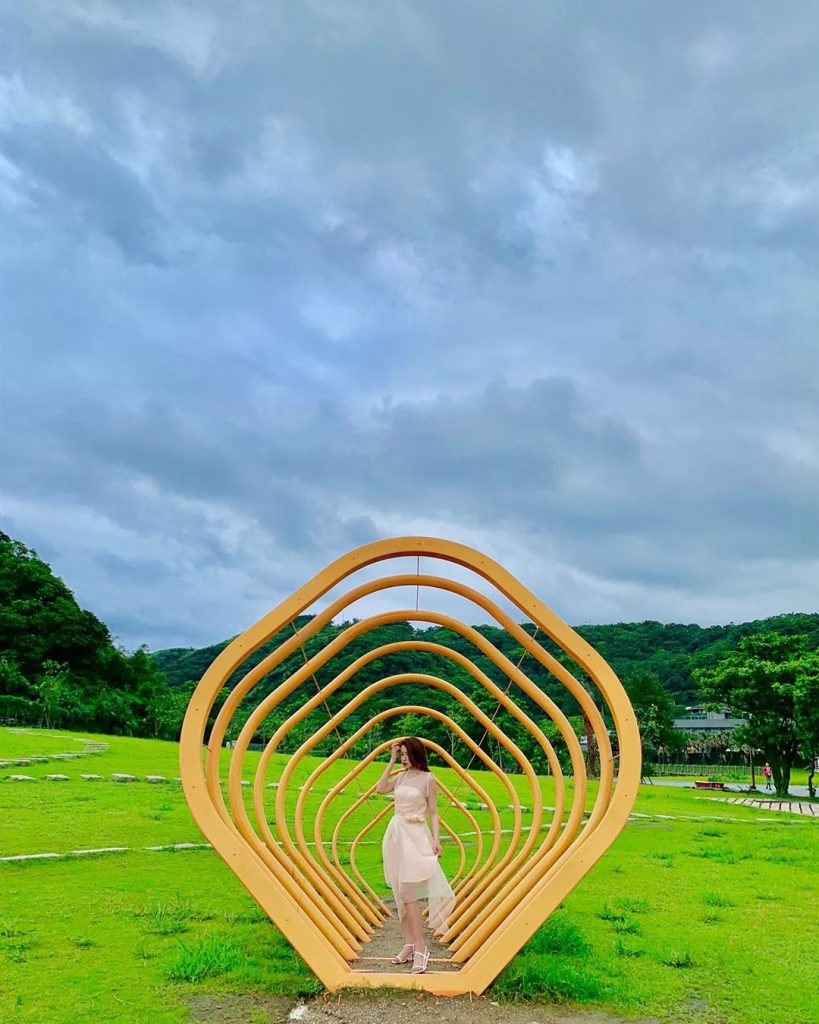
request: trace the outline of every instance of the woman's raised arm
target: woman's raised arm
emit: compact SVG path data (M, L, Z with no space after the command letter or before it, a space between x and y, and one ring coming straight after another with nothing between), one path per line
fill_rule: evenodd
M393 791L396 781L389 776L398 757L399 747L397 743L392 745L391 750L390 759L382 774L376 786L376 791L380 794L386 794Z

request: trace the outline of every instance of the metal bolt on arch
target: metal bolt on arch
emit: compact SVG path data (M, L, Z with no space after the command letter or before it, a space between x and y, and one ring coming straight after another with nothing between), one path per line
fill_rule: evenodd
M328 990L350 987L406 987L447 995L483 992L615 840L633 807L641 775L641 745L635 715L623 687L604 658L496 561L460 543L425 537L403 537L370 543L336 560L233 641L215 658L193 693L181 732L181 778L191 813L215 849ZM441 833L449 838L457 864L451 879L457 902L443 940L448 950L447 970L431 968L423 975L368 970L367 943L393 916L387 903L361 871L357 856L391 808L381 804L351 841L343 841L344 827L368 808L375 789L368 767L388 750L391 740L377 743L361 761L345 757L371 730L409 713L443 722L482 772L473 776L441 744L423 741L446 771L436 771L442 796ZM425 595L441 590L472 602L513 638L522 651L565 687L593 729L600 757L600 780L591 807L583 752L564 710L479 631L449 615L419 607L381 612L350 624L322 649L308 657L304 645L355 602L370 595L408 586ZM422 637L374 646L321 686L315 674L356 640L387 624L422 621L458 633L508 681L504 690L466 654ZM548 762L555 786L554 808L544 806L540 783L527 757L494 720L446 677L452 665L472 676L474 696L482 689L527 731ZM361 689L332 714L326 702L368 664L403 651L424 651L441 674L411 673L390 674ZM469 714L510 758L530 791L523 803L508 774L450 715L423 702L430 690L449 695L453 707ZM358 570L408 556L416 558L417 572L381 576L353 587L297 629L294 620ZM247 797L242 785L250 743L268 717L301 686L304 702L273 733L260 756ZM420 572L421 557L469 570L536 626L534 637L487 595L455 579ZM266 676L297 654L303 661L252 709L230 750L222 750L232 719ZM271 760L284 739L313 712L325 708L327 722L303 740L285 764L273 793L267 781ZM341 726L375 695L410 683L419 701L383 709L342 740ZM293 633L243 675L213 716L224 686L254 652L289 626ZM569 796L558 755L537 722L548 718L555 725L568 754L573 784ZM535 638L541 634L555 643L583 671L584 685ZM305 758L334 733L339 744L304 779ZM496 805L483 784L492 776L507 802ZM598 706L602 706L616 736L617 756L613 756L609 728ZM465 787L476 802L458 798Z

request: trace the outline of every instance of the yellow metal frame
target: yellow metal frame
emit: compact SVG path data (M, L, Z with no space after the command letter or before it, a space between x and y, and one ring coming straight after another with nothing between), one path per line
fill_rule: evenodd
M615 673L595 650L498 563L470 547L436 538L405 537L375 542L340 557L227 646L206 671L191 698L180 740L180 766L185 795L196 821L212 845L327 988L390 986L422 989L436 994L481 993L603 854L627 822L641 776L639 732L633 710ZM498 808L473 778L440 745L424 741L478 796L493 822L488 850L476 818L454 793L441 786L444 797L475 828L476 854L468 870L464 843L442 814L442 828L459 848L459 867L454 879L456 905L445 940L461 970L419 975L370 973L353 967L364 945L391 913L357 869L355 857L358 846L390 808L381 809L352 840L347 871L339 854L340 819L326 850L323 825L327 809L391 743L381 743L323 797L309 839L304 827L305 803L321 775L376 724L407 712L438 718L499 778L509 796L514 824L505 849ZM375 592L409 586L450 591L479 605L571 693L590 722L602 757L598 794L585 824L586 774L579 743L560 708L479 632L449 616L421 609L386 612L355 623L296 670L254 709L232 749L225 791L221 770L221 751L232 716L254 687L352 602ZM275 750L293 727L373 659L401 650L422 650L457 662L536 738L555 774L556 808L546 829L539 785L525 756L490 718L445 678L417 673L390 676L362 690L296 751L285 768L276 791L273 830L265 808L266 771ZM468 658L441 645L417 640L379 646L354 662L314 695L274 733L261 758L253 783L251 809L245 806L242 774L249 741L270 712L353 640L384 624L409 620L430 622L457 631L494 664L556 724L573 762L574 790L566 821L563 777L553 748L531 717ZM609 734L594 699L572 674L490 598L458 581L432 575L398 574L363 583L334 601L241 678L217 713L203 757L208 722L225 683L250 655L343 580L366 566L406 556L433 558L460 565L483 578L577 663L602 697L617 736L619 756L616 778ZM288 785L300 760L374 693L405 682L449 693L516 759L532 791L526 807L532 821L524 826L521 800L496 763L444 712L419 704L396 707L378 714L344 742L313 772L299 793L292 823L286 814ZM343 821L364 804L373 791L371 786L342 815Z

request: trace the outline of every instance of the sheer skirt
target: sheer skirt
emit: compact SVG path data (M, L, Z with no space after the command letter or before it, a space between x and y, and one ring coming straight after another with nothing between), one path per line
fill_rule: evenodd
M408 820L396 812L389 824L383 838L382 849L385 879L393 892L399 917L403 919L408 903L426 899L429 911L428 922L431 929L439 935L445 932L454 907L454 894L432 849L432 837L424 819Z

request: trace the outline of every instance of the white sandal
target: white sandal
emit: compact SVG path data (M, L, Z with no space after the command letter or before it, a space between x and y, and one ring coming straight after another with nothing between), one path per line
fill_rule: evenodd
M393 957L391 962L396 965L400 965L409 962L414 955L414 950L415 948L413 944L405 944L402 948L401 952L394 957ZM404 956L404 952L409 950L409 954Z
M424 973L427 968L430 956L430 952L427 947L423 952L413 952L413 966L410 973L415 975Z

